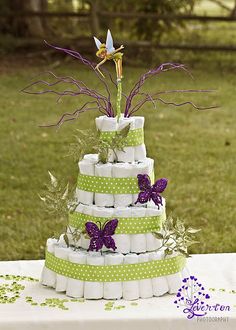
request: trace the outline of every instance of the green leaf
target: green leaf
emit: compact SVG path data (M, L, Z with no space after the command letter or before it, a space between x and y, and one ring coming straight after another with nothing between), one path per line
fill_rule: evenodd
M62 200L63 200L67 199L69 191L69 183L67 183L66 188L63 195L62 196Z
M186 231L191 234L194 234L200 231L201 231L201 229L197 229L190 227L189 228L188 227Z
M46 198L41 196L38 194L39 198L44 202L46 202Z
M66 243L67 247L69 247L69 242L68 235L65 233L63 237Z
M51 183L52 186L56 188L58 183L56 178L54 177L50 171L48 171L50 177Z
M197 241L193 241L195 240L191 241L190 241L186 243L187 248L188 247L194 244L197 244L201 242Z
M104 149L100 151L98 155L99 161L103 163L103 164L107 163L108 158L108 154L109 150L105 148Z
M189 257L189 255L186 250L179 248L178 251L179 252L184 255L184 256Z
M153 235L158 239L163 239L163 234L158 232L153 232Z
M166 248L164 252L165 256L173 254L173 250L172 250L168 248Z
M127 138L128 134L129 133L131 124L129 122L129 124L119 131L118 130L117 135L119 135L123 138L125 138L123 139Z

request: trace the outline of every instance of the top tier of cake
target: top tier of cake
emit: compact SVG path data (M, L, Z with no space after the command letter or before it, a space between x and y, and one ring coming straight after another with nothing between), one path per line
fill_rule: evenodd
M117 118L113 118L105 116L101 116L96 119L96 125L97 129L101 131L101 139L107 140L113 137L116 132L121 130L130 124L130 130L127 137L126 141L126 145L123 150L117 150L116 152L110 151L108 159L109 162L114 162L115 160L119 162L128 162L141 161L146 159L146 148L144 142L144 117L136 116L128 118L121 117L118 122Z

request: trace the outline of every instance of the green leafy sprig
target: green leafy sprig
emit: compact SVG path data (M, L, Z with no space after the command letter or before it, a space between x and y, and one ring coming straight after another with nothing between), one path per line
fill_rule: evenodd
M78 247L78 243L82 236L87 237L87 234L86 229L82 230L81 230L77 228L72 229L69 225L68 228L69 233L68 232L63 235L63 237L68 247L70 245L69 240L68 234L69 234L71 238L73 242L72 246L73 245L75 249Z
M86 153L93 151L98 154L98 160L105 164L108 160L109 152L113 151L117 160L116 150L123 151L126 144L126 139L130 130L130 124L129 124L119 131L116 131L114 136L110 140L105 140L101 139L101 130L77 130L77 135L75 135L75 143L70 144L69 151L68 155L73 157L75 161L81 160Z
M45 185L47 190L43 196L39 195L40 199L44 202L44 208L45 212L55 219L55 223L61 223L65 224L68 220L69 213L73 213L75 209L78 204L75 197L74 198L73 190L70 190L68 182L66 185L59 182L57 178L53 176L51 172L48 172L50 177L50 183ZM66 243L68 243L68 237L64 237Z
M47 190L44 196L39 195L40 199L44 202L46 212L51 215L60 218L68 219L68 213L74 211L78 203L77 203L75 199L72 195L72 193L69 188L69 184L68 182L65 186L57 180L55 176L53 176L51 172L48 171L50 178L50 183L45 185Z
M153 235L158 239L162 240L162 246L158 249L164 249L165 256L170 255L176 252L181 254L187 257L191 257L188 252L188 247L199 242L193 239L193 235L194 235L202 229L197 229L190 227L186 227L183 222L179 219L174 220L172 217L168 217L163 224L162 230L158 232L153 232Z

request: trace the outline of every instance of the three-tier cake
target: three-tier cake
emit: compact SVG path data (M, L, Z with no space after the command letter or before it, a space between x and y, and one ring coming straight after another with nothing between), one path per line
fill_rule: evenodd
M165 190L167 179L154 180L154 160L146 156L146 149L144 141L144 117L135 116L130 118L101 116L96 119L96 126L100 133L100 139L108 141L113 138L116 133L129 125L129 130L123 150L109 150L108 159L106 163L99 162L98 154L86 154L79 163L79 173L77 182L76 195L78 204L74 212L70 213L67 234L69 241L69 247L62 235L60 239L48 239L47 244L45 265L42 276L42 284L54 288L59 292L64 292L71 297L83 297L87 299L118 299L123 298L127 300L157 296L161 296L166 293L176 293L181 285L181 273L185 264L185 259L183 255L177 254L165 257L161 240L154 237L153 232L160 231L163 223L166 219L165 200L160 194ZM73 243L73 232L78 229L82 234L79 240Z

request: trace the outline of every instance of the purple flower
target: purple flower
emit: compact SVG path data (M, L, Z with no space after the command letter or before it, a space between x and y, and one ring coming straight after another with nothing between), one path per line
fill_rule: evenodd
M164 178L162 178L158 180L152 185L151 186L151 181L149 176L146 174L138 174L137 176L138 180L138 184L140 191L138 198L135 204L139 203L143 204L151 200L159 207L159 205L162 205L162 198L160 194L164 191L167 185L168 180Z

